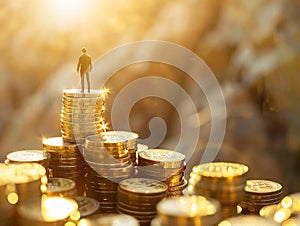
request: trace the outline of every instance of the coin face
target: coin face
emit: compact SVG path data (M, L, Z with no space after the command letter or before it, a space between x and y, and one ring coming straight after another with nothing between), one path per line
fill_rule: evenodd
M63 178L49 178L48 181L47 186L47 192L57 192L70 190L75 188L76 185L74 181L69 179Z
M107 131L109 132L104 132L100 133L100 136L102 136L108 139L118 139L130 141L131 140L135 140L139 138L138 134L132 132L124 131Z
M75 198L75 200L78 204L78 210L80 213L80 217L85 217L94 213L98 210L100 205L98 201L95 199L88 197L79 196Z
M47 155L44 151L38 150L23 150L19 151L16 151L8 154L7 157L8 160L16 162L28 162L41 161L47 159Z
M64 142L63 138L61 137L51 137L53 138L48 138L43 140L43 146L50 149L56 148L54 149L72 149L77 148L78 145L77 145L73 143Z
M139 152L139 157L140 157L147 160L158 162L176 162L181 161L182 163L185 159L185 155L184 155L181 153L174 151L162 149L148 149L147 151L143 151Z
M63 95L67 97L75 97L73 98L80 97L99 97L104 98L107 94L108 91L104 89L102 90L91 89L89 93L85 92L84 93L79 89L66 89L68 90L63 90Z
M244 189L246 192L257 193L272 193L280 191L282 188L282 187L279 183L267 180L247 180L246 185Z
M163 200L157 204L157 210L159 214L170 216L183 217L191 218L192 217L197 217L213 215L217 213L220 209L220 205L218 201L214 199L208 198L201 196L187 196L185 197L181 197Z
M149 194L162 193L167 191L168 187L165 183L159 182L161 181L151 179L143 178L131 178L129 179L128 179L121 181L119 185L120 189L122 189L129 192L136 193Z
M207 177L214 177L225 178L232 177L241 176L247 173L249 168L245 165L236 163L226 162L213 162L211 163L207 163L198 165L194 167L193 168L193 173L201 175Z

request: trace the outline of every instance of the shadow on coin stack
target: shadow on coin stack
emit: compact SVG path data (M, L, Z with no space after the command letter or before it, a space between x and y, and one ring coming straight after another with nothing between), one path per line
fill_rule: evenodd
M246 185L244 189L245 194L243 200L240 205L242 209L242 212L246 214L259 214L259 211L265 206L274 205L279 204L282 198L282 185L276 182L275 182L268 180L247 180Z
M103 213L116 213L117 191L118 183L122 180L132 177L134 173L134 169L127 150L127 146L128 142L121 137L119 137L115 134L112 135L110 132L103 132L98 135L93 135L86 137L84 148L84 157L88 166L86 177L86 195L99 201L100 205L100 211Z
M165 183L156 180L145 178L131 178L122 181L119 183L117 197L117 209L118 213L130 215L134 217L139 220L141 226L146 226L150 225L151 221L157 214L156 209L156 204L160 201L165 198L168 187Z
M184 176L184 171L186 167L185 159L185 155L181 153L175 151L162 149L149 149L145 151L139 151L138 156L138 177L149 178L161 181L168 185L167 197L174 197L182 195L182 191L186 188L187 182Z
M190 174L189 182L188 191L190 195L201 195L207 197L215 198L217 200L221 203L222 219L236 215L238 214L237 208L238 204L240 204L243 199L244 195L244 188L247 180L246 175L248 171L248 167L244 165L235 163L225 162L214 162L210 163L207 163L194 166Z
M32 213L30 209L27 209L25 215L21 214L18 210L34 199L40 199L42 192L41 188L47 183L46 170L42 165L35 163L11 163L9 164L0 164L0 210L6 214L1 214L0 219L0 225L25 225L24 222L27 217Z

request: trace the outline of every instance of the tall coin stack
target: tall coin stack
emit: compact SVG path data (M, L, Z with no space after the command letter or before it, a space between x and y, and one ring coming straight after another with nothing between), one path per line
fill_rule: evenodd
M84 178L86 171L86 165L82 155L77 144L69 143L64 141L62 137L54 137L48 138L43 140L43 147L46 152L50 154L50 160L49 164L50 176L51 177L65 178L73 180L76 184L77 190L78 195L83 195L85 189Z
M49 161L50 155L44 151L42 150L20 150L18 151L12 152L7 155L6 158L5 162L6 164L13 163L37 163L42 165L46 170L46 173L48 177L49 175Z
M156 204L160 201L165 198L168 187L167 185L159 181L151 179L143 178L132 178L121 181L119 184L117 196L117 211L122 214L127 214L132 216L139 220L141 226L146 226L150 225L151 221L157 214L156 209Z
M100 204L100 211L108 213L113 213L116 211L117 193L118 182L132 176L134 172L127 149L127 140L124 140L123 138L109 132L103 132L98 135L93 135L86 137L84 148L84 157L89 167L86 176L86 195L98 200Z
M221 208L220 203L216 200L211 198L207 198L202 196L181 196L183 197L172 198L168 198L159 202L157 205L157 217L151 222L151 226L202 226L200 225L209 226L215 226L220 221L221 217Z
M248 171L248 167L242 164L233 163L227 162L214 162L210 163L207 163L194 166L190 174L188 190L190 195L201 195L214 198L220 202L222 206L222 214L223 219L237 214L237 205L243 200L244 192L244 188L247 180L246 175Z
M243 213L250 214L258 214L261 208L265 207L263 206L274 205L280 203L282 196L282 187L279 183L267 180L247 180L246 185L244 189L245 193L243 200L240 205L242 207Z
M83 93L77 89L69 89L63 91L62 105L61 114L61 131L64 141L68 142L72 142L83 143L86 136L96 134L100 131L105 131L106 127L105 120L105 100L107 92L106 90L96 90L92 89L89 93Z
M184 190L187 185L187 181L184 177L184 171L186 167L185 160L185 156L181 153L175 151L162 149L149 149L145 151L139 151L138 156L138 176L141 177L149 178L161 181L168 185L168 189L167 196L169 197L173 197L177 196L182 195L182 191Z

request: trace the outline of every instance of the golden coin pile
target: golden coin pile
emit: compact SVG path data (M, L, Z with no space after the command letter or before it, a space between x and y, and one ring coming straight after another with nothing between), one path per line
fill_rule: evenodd
M71 179L76 183L76 187L78 195L84 194L85 184L83 179L86 172L86 165L82 155L81 154L78 145L73 143L64 142L63 137L54 137L48 138L43 140L43 145L44 151L50 154L49 169L50 173L50 177L54 177Z
M279 225L270 220L259 216L251 215L244 215L240 216L237 216L226 219L219 223L218 226L277 226Z
M103 136L110 137L109 139L113 139L114 136L116 139L125 140L127 141L127 148L128 154L133 165L136 165L136 160L137 144L138 134L132 132L124 131L108 131L110 132L105 132L105 135Z
M97 199L100 203L100 210L107 213L114 213L116 209L117 193L118 182L124 179L126 179L132 176L134 172L127 149L127 140L124 140L122 136L120 137L113 135L109 132L103 132L98 135L93 135L86 137L84 148L84 157L89 167L86 177L86 192L87 196Z
M182 191L186 188L187 182L184 176L184 171L186 167L185 160L185 156L181 153L175 151L162 149L150 149L145 151L139 151L138 156L138 176L140 177L149 178L161 181L168 185L168 189L167 196L169 197L173 197L177 196L182 195Z
M246 185L244 189L245 193L243 200L240 205L242 207L243 213L258 214L261 208L265 206L277 204L279 203L282 197L282 187L279 183L268 180L247 180Z
M96 215L88 217L82 219L78 222L77 226L95 226L99 225L104 226L138 226L140 225L138 221L133 217L128 215L122 214L99 214L97 215Z
M63 91L62 105L61 114L61 131L64 141L68 142L72 142L83 143L86 136L96 134L100 131L105 131L106 127L105 120L105 99L107 94L107 90L96 90L92 89L89 93L83 93L77 89L69 89Z
M188 196L184 197L169 198L161 201L157 204L157 217L151 221L151 226L170 226L168 225L177 226L198 226L202 225L209 226L214 226L220 221L221 217L221 210L220 203L216 200L211 198L207 198L202 196Z
M283 226L295 226L300 225L300 193L294 193L284 197L276 206L276 204L265 206L259 211L259 215L272 220L278 224L280 224Z
M246 175L248 171L248 167L242 164L233 163L227 162L214 162L210 163L207 163L194 166L190 174L188 190L190 195L202 195L207 197L211 197L217 199L221 203L222 207L222 215L223 219L237 214L237 205L243 200L244 192L244 188L247 180Z
M46 189L44 193L49 197L52 196L57 196L64 197L75 198L77 195L76 183L72 180L64 178L48 178L48 181L46 185Z
M118 213L131 215L132 216L139 220L141 226L150 225L151 220L156 216L156 204L160 201L166 197L168 186L162 182L156 180L144 178L131 178L122 181L119 183L117 195L117 209Z

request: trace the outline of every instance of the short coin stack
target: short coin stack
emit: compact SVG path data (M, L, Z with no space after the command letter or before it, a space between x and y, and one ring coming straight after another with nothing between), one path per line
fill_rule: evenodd
M198 226L202 225L209 226L213 226L217 224L221 219L220 204L217 200L210 198L206 198L202 196L189 196L183 197L184 196L175 198L170 198L160 201L157 205L157 217L151 222L151 226Z
M43 140L43 147L46 152L50 154L50 164L49 162L50 177L67 178L75 181L78 195L83 195L85 188L84 180L83 179L86 172L86 165L81 153L80 154L79 146L76 144L65 142L62 137L54 137L48 138Z
M220 202L222 206L222 215L223 219L237 214L237 205L243 200L244 192L244 188L246 184L246 174L248 171L248 167L242 164L226 162L213 162L211 163L207 163L194 166L190 174L188 190L190 195L201 195L214 198Z
M117 193L118 182L132 176L134 172L127 150L127 140L124 140L123 138L109 132L103 132L98 135L93 135L86 137L84 148L84 157L89 166L86 178L86 192L87 196L97 199L100 203L100 211L108 213L114 213L116 209Z
M37 163L42 165L46 170L47 175L48 175L49 161L50 155L44 151L42 150L19 150L21 151L17 151L9 153L6 157L7 158L5 161L6 164L13 163Z
M151 220L156 216L156 204L160 201L165 198L168 187L167 185L159 181L151 179L143 178L132 178L121 181L119 184L117 196L117 210L119 213L131 215L132 216L139 220L141 226L150 225Z
M247 180L246 185L244 189L245 193L243 200L240 205L243 209L243 213L258 214L261 208L265 206L277 204L281 201L282 195L282 187L279 183L267 180Z
M106 127L105 120L105 100L107 92L106 90L96 90L92 89L89 93L83 93L77 89L69 89L63 91L62 105L61 116L61 131L64 141L71 142L83 143L86 136L96 134L100 131L104 131Z
M185 156L181 153L175 151L162 149L149 149L145 151L139 151L138 156L138 176L141 177L150 178L162 181L168 185L168 189L167 196L171 197L182 195L182 191L184 190L187 185L187 181L184 177L184 171L186 166L185 161Z
M57 196L64 197L75 198L77 195L76 183L72 180L64 178L48 178L48 182L47 182L45 194L49 197L52 196Z
M138 134L132 132L126 131L108 131L110 132L105 132L106 136L115 136L119 138L127 141L127 150L130 157L130 159L133 165L136 165L136 160L137 144Z

